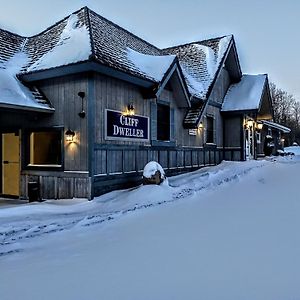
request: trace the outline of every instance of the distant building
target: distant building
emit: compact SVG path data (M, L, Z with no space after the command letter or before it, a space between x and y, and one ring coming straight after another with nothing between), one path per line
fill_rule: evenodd
M140 182L142 170L146 163L152 160L158 161L169 175L189 171L205 166L217 164L224 160L244 160L262 155L265 136L275 131L279 139L279 132L290 130L272 122L273 114L267 75L242 75L234 39L232 35L187 44L161 50L85 7L37 35L27 38L0 29L0 88L1 176L0 195L27 198L34 183L38 186L42 199L82 197L91 199L95 196L116 188L132 186Z

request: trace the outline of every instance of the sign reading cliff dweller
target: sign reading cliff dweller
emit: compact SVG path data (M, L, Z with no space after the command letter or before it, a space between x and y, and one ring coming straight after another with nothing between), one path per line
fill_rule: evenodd
M105 123L106 127L105 134L105 139L110 140L130 140L149 141L149 118L144 116L134 115L126 115L122 112L110 110L106 109L105 112Z

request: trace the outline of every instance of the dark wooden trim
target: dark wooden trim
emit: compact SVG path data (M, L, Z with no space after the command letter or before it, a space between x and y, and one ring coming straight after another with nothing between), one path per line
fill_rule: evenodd
M218 102L214 101L209 101L208 105L213 107L220 108L222 107L222 104Z
M64 143L64 139L65 135L64 134L65 129L63 126L59 126L53 127L54 126L50 127L28 128L22 130L20 142L21 142L21 153L20 160L21 171L24 170L33 170L54 171L64 171L64 162L65 158ZM30 152L29 154L29 150L30 144L29 137L30 139L29 133L32 132L39 132L42 131L60 131L61 133L61 165L56 167L57 166L33 166L35 165L30 166L28 165Z
M2 150L2 133L4 132L0 131L0 156L1 160L0 169L0 177L1 175L0 179L1 177L0 184L0 194L2 194L2 187L3 189L2 185L3 177L2 162L3 161Z
M20 75L20 78L26 82L34 82L46 79L65 76L80 73L87 73L92 71L96 72L112 77L123 80L142 87L147 88L155 87L155 83L149 80L141 78L113 68L104 65L97 62L91 61L84 61L84 62L72 64L66 66L62 66L45 70L37 71Z
M174 141L165 141L153 140L152 142L151 140L151 144L152 146L161 147L165 147L169 148L170 147L174 147L176 146L176 142Z
M93 186L94 182L93 177L95 173L95 153L93 145L94 145L95 135L95 95L95 80L93 74L89 74L88 81L88 100L87 98L88 106L88 120L87 118L88 124L88 166L89 176L92 178L91 183L91 198L92 200L94 196L93 192L94 190Z

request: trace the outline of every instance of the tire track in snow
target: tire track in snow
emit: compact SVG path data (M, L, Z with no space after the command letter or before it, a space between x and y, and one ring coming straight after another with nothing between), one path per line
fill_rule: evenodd
M123 210L112 211L111 213L104 213L100 211L87 215L86 214L78 216L78 213L71 214L73 213L58 215L51 215L51 222L45 224L42 220L32 221L27 221L27 223L15 224L16 228L10 229L6 231L2 229L0 233L0 257L24 251L25 250L17 245L23 240L27 240L45 235L59 232L71 229L77 226L86 227L97 225L114 220L122 216L139 210L174 202L191 196L205 190L218 188L218 187L237 180L255 169L260 168L266 165L264 161L261 164L246 168L242 168L237 173L233 174L228 171L226 167L215 172L205 172L187 183L183 184L185 186L180 189L180 186L169 186L180 190L173 193L171 198L165 200L147 204L135 205L134 207ZM15 225L13 223L10 227Z

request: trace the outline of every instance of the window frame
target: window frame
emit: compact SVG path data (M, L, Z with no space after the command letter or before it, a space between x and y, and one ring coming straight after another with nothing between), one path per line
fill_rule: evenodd
M214 116L210 115L207 115L206 118L206 129L205 144L210 145L214 145L216 144L215 137L215 120ZM212 123L212 129L209 130L208 127L208 119L211 119ZM208 137L209 135L208 133L209 131L212 137L212 141L208 141Z
M157 136L156 138L157 142L170 142L171 140L171 107L169 103L164 103L158 102L157 105L157 126L156 131ZM159 139L159 133L158 135L159 129L159 125L158 127L159 122L159 118L158 113L159 107L165 107L163 108L168 109L169 116L168 123L169 126L168 139Z
M24 131L23 142L24 147L23 148L23 153L24 153L22 161L23 161L23 169L26 170L34 170L55 171L60 171L64 170L64 127L58 126L60 127L49 127L33 128L27 129ZM61 164L57 165L45 164L46 165L36 164L30 164L30 146L31 148L30 141L30 137L31 133L35 133L36 132L59 132L61 136Z

